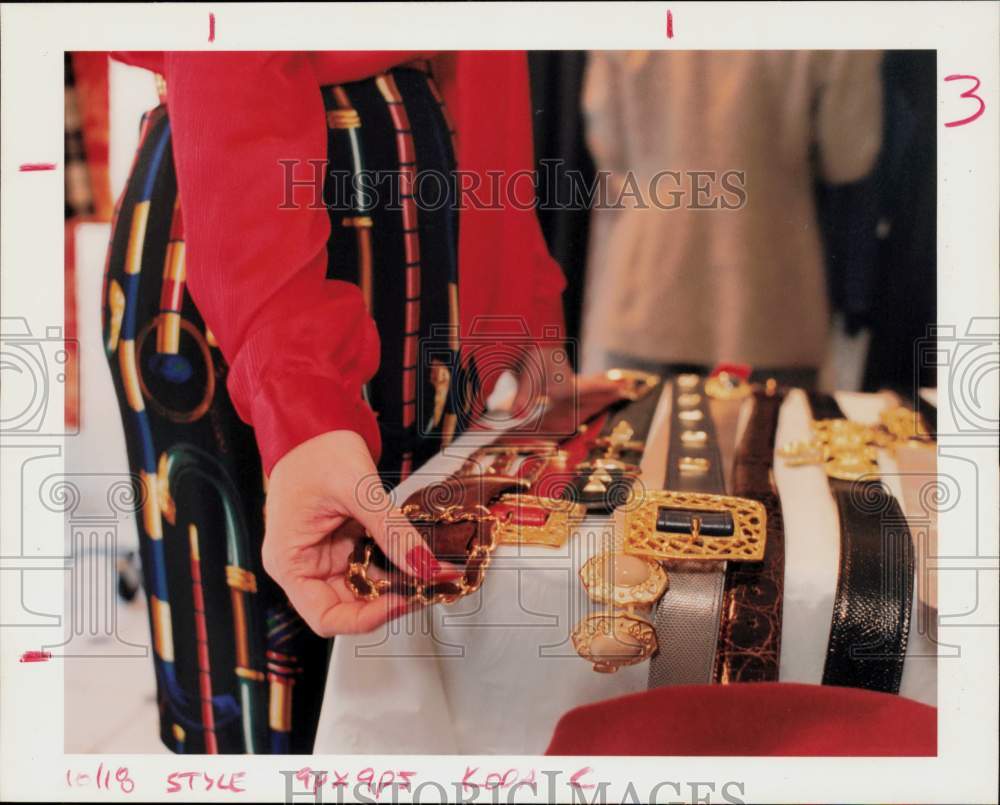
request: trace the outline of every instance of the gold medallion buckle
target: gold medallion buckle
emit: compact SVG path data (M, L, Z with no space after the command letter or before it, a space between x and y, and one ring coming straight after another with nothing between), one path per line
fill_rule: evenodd
M583 619L574 629L571 636L574 647L581 656L592 663L595 671L605 673L614 673L622 667L639 663L650 657L657 650L657 640L654 628L647 620L632 614L611 612L606 614L593 614Z
M621 607L647 606L656 602L667 589L669 581L667 573L660 563L643 557L617 552L605 552L591 557L581 568L579 575L589 597L596 602Z
M624 516L625 529L623 546L625 553L659 560L732 561L757 562L763 560L766 546L766 510L760 502L745 498L692 492L646 491L638 507L625 507ZM658 530L658 521L661 508L691 514L691 531L687 533ZM703 513L728 513L732 516L733 524L732 535L721 536L706 534L703 528Z

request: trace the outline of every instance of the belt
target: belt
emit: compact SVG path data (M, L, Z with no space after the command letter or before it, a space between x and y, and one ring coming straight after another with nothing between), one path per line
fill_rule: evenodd
M779 680L779 669L785 551L781 504L771 476L779 412L785 395L772 380L765 387L754 391L752 413L734 460L731 487L734 495L758 501L764 506L767 518L766 549L762 563L731 562L727 565L719 636L715 662L714 681L721 683Z
M653 623L659 648L651 660L648 682L650 688L667 685L708 683L712 679L725 581L725 561L710 561L676 564L669 570L669 589L654 608ZM711 495L725 495L725 483L715 428L709 409L703 379L696 375L682 374L673 379L665 488L681 496L678 507L657 506L654 529L661 533L683 533L719 537L734 534L733 516L729 511L706 511L693 514L684 504L684 493L707 493Z
M461 477L514 477L524 484L519 494L508 493L491 508L498 517L498 543L561 546L589 510L607 512L624 503L639 469L629 462L638 461L645 444L632 438L637 435L645 436L652 421L661 388L659 376L628 370L609 370L608 379L624 381L616 390L585 394L547 409L540 422L504 433L497 440L472 454L457 475ZM582 477L581 468L591 467Z
M561 490L568 482L562 467L569 456L582 457L594 439L591 432L600 418L629 405L630 401L643 398L660 379L651 375L613 370L607 376L626 381L618 388L547 406L541 417L503 434L495 442L476 451L456 475L414 492L401 507L401 513L428 543L434 555L464 568L458 581L425 584L396 572L375 542L356 521L349 520L337 530L355 539L346 582L357 598L371 600L390 592L422 604L450 603L479 589L495 548L502 543L525 543L559 547L587 512L571 500L559 500L543 492L555 482ZM374 566L389 574L386 579L369 572Z
M896 464L901 492L900 503L908 523L916 552L917 576L916 592L920 602L937 609L937 590L935 580L927 571L927 558L937 555L937 495L946 494L937 472L936 409L918 394L913 404L902 397L898 406L882 413L883 426L894 438L893 458Z
M726 496L717 432L707 400L732 402L725 412L733 433L741 399L750 391L747 385L737 393L723 377L703 381L695 374L677 376L673 383L666 480L669 491L646 490L642 495L632 495L619 510L618 523L623 525L621 548L591 557L579 573L589 597L606 608L581 620L572 633L573 647L599 671L607 673L652 657L649 686L711 681L727 559L759 563L765 553L767 516L764 506L755 500ZM646 620L641 611L653 605L653 624Z
M410 602L423 604L450 603L479 589L499 539L500 518L490 508L524 485L518 479L507 477L453 477L413 492L401 508L401 514L422 536L435 556L463 568L462 576L454 581L426 583L402 574L393 568L380 548L357 521L349 520L337 528L337 532L351 537L355 542L345 580L348 587L358 599L373 600L388 592L402 596ZM386 578L374 577L369 570L373 565L386 573Z
M914 553L909 527L897 502L877 478L878 468L875 449L861 427L848 421L832 395L810 393L809 400L823 452L822 460L839 513L841 537L840 566L822 684L856 687L891 693L899 691L908 636L913 595Z
M574 466L575 476L563 491L562 498L582 503L590 513L609 513L627 501L633 483L639 473L638 465L645 449L645 444L661 395L662 385L657 382L648 382L638 398L612 412L606 419L586 458Z

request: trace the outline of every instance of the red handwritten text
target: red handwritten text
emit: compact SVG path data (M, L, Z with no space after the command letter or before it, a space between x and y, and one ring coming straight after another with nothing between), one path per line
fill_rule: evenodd
M192 791L210 791L214 789L236 793L242 792L246 789L239 786L245 776L243 771L231 773L211 774L201 771L181 771L168 774L166 793L176 793L183 790Z
M105 768L103 762L98 765L96 772L92 775L83 771L67 769L65 777L68 787L95 787L100 790L109 790L113 787L117 787L122 793L129 794L134 790L135 784L131 777L127 767L119 767L113 771L110 767Z
M974 85L960 95L961 98L974 100L978 102L979 106L976 112L966 118L954 121L946 122L944 127L955 127L968 124L976 120L984 113L986 106L985 102L976 93L980 86L980 81L978 77L971 75L953 74L945 77L944 81L948 82L956 80L966 80L974 82Z
M416 775L414 771L388 769L379 771L372 767L367 767L354 774L350 771L342 772L338 770L315 770L309 767L304 767L296 772L295 777L305 788L308 793L315 793L326 784L335 789L340 787L366 790L378 796L388 789L407 791L412 790L411 779Z

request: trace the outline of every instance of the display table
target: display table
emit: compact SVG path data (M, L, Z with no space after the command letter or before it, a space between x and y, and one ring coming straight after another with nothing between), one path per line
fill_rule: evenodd
M588 517L562 548L502 545L497 549L482 589L450 606L435 606L392 623L372 635L336 637L315 747L317 753L413 753L530 755L544 753L560 715L580 705L646 690L649 662L626 667L613 674L596 673L575 651L569 636L576 623L594 608L576 574L589 557L613 545L616 530L613 517ZM838 574L840 542L837 510L820 467L789 467L778 457L773 470L783 508L786 553L780 681L819 684L822 678ZM900 695L929 705L936 705L936 646L927 634L929 619L916 596ZM643 484L651 490L663 487L671 395L662 394L641 464ZM396 499L457 470L482 441L480 434L459 439L444 455L439 455L397 489ZM804 393L791 390L780 411L777 445L810 438L810 413ZM837 394L837 399L849 419L877 423L880 410L895 402L883 395ZM878 459L884 482L895 497L902 497L893 459L883 450ZM745 403L741 419L745 424L749 407Z

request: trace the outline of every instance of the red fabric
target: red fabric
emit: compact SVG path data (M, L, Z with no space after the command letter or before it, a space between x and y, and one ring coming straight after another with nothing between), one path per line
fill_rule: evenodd
M314 189L300 186L292 192L298 207L284 210L284 170L278 160L297 160L296 181L315 175L309 163L326 159L326 122L319 86L364 78L421 54L398 52L171 52L114 54L118 59L162 73L166 78L179 190L185 211L188 288L231 366L228 387L238 414L254 427L267 473L288 449L328 430L349 429L362 434L376 458L380 449L376 419L361 397L361 387L376 371L379 358L378 336L355 285L325 280L329 218L323 207L310 207ZM518 206L484 189L461 209L459 231L460 309L463 335L507 333L516 340L563 337L561 271L548 254L532 205L534 197L529 180L517 183ZM483 188L490 187L489 171L509 177L534 168L526 55L522 52L476 52L435 56L435 70L456 131L459 168L478 177ZM498 209L486 209L490 200L503 202ZM467 352L475 346L473 338L462 345Z
M826 756L935 756L937 752L937 709L894 695L851 688L784 683L746 683L742 684L665 687L572 709L560 719L546 754L551 755Z
M94 207L94 219L102 221L110 221L113 214L113 201L110 187L109 170L109 106L108 53L100 51L87 51L72 53L73 71L78 103L81 119L87 165Z
M77 277L75 240L79 218L73 218L65 221L64 236L64 292L65 350L68 357L65 366L64 401L64 421L68 433L78 432L80 425L79 396L79 350L74 347L78 342L76 278Z

